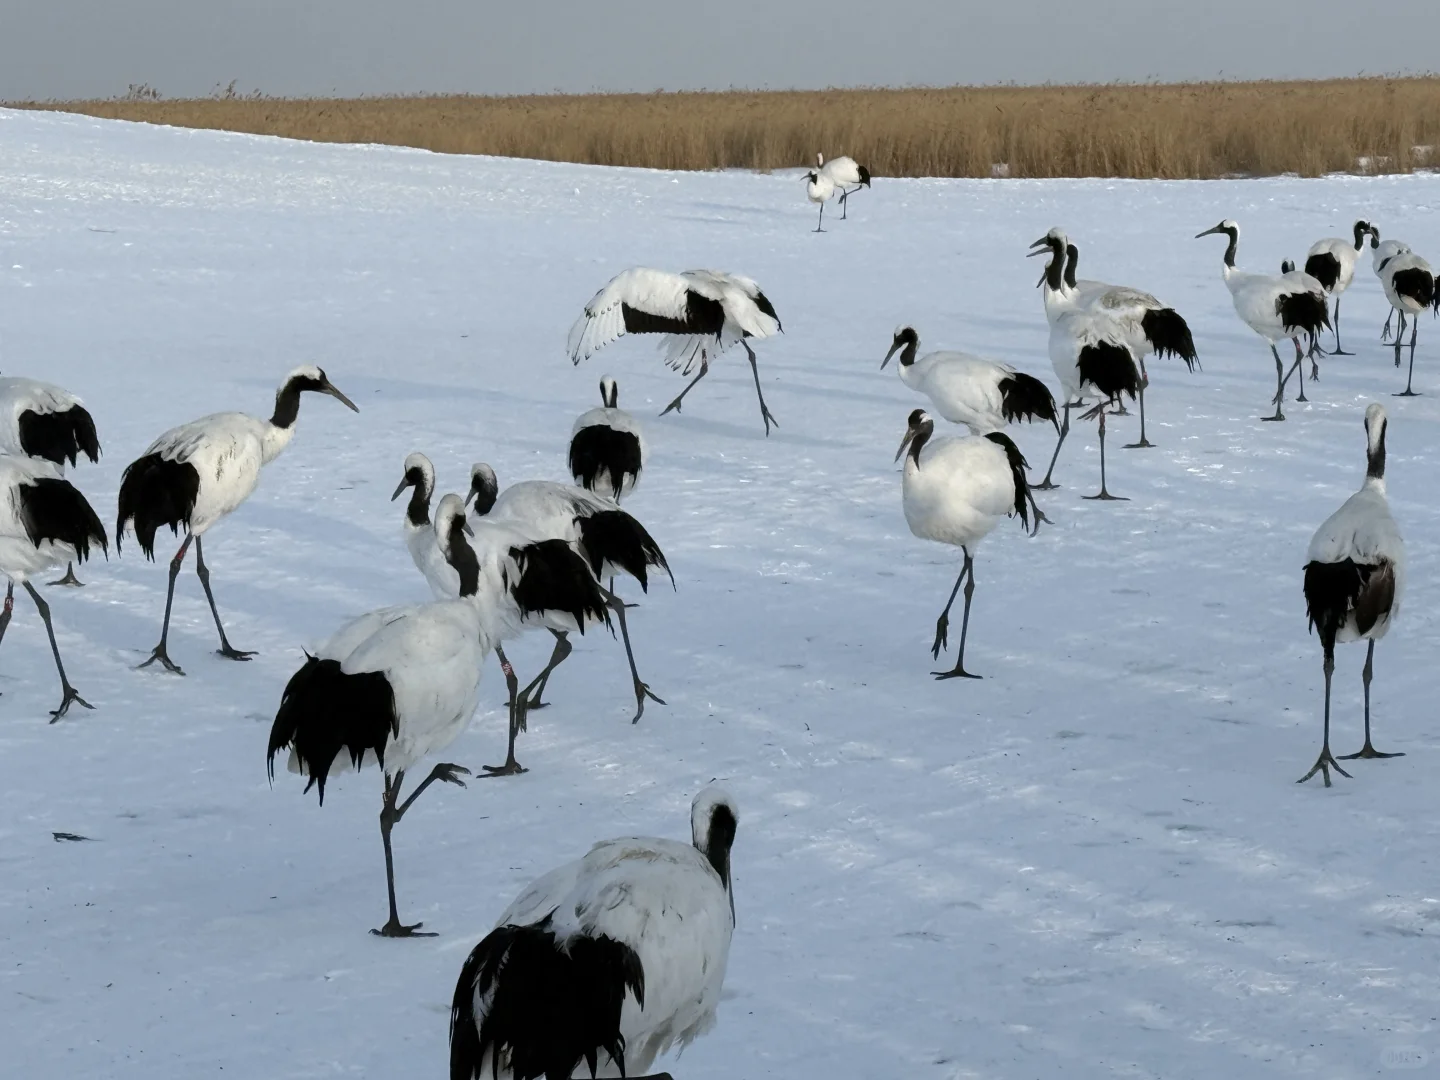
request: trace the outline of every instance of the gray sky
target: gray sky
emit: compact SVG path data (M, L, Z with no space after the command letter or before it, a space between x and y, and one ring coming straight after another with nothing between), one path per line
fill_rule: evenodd
M1294 77L1420 72L1436 68L1436 10L1431 0L1310 0L1090 0L1024 0L977 5L949 0L693 0L252 0L0 0L0 99L106 97L123 94L129 83L149 83L168 97L206 95L234 79L238 89L288 96L436 92L519 93L558 91L755 88L1164 79Z

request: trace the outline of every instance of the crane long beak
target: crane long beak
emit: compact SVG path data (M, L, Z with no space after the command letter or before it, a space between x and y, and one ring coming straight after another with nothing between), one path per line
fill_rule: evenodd
M470 504L476 497L476 493L473 487L465 494L463 501L463 505L468 508Z
M1201 238L1205 236L1218 233L1223 230L1218 225L1195 235L1195 238Z
M895 352L901 347L901 342L895 341L887 353L881 363L880 368L882 370L884 369Z
M407 476L399 484L392 495L391 502L396 501L407 488L411 486L411 482Z
M1050 253L1050 248L1048 246L1040 248L1028 252L1026 257L1033 257L1041 255L1045 255Z
M1048 236L1035 240L1030 246L1033 249L1048 249L1050 245L1050 240ZM1040 254L1039 250L1032 253L1035 254Z
M462 531L467 536L473 537L474 533L473 529L467 521L462 521Z
M334 397L353 411L358 412L358 407L341 391L327 380L321 391Z
M915 436L915 428L909 428L906 433L895 455L893 461L898 462L905 452Z

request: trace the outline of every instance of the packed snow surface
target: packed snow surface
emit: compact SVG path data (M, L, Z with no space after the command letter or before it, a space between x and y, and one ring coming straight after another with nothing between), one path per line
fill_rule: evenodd
M1422 316L1413 400L1377 333L1388 310L1367 258L1341 305L1345 345L1282 424L1261 424L1275 382L1269 349L1236 318L1220 275L1223 238L1191 238L1226 216L1241 222L1240 266L1266 272L1363 216L1422 253L1440 254L1440 176L1182 182L877 180L820 234L795 176L620 170L164 129L57 115L0 112L0 370L59 382L88 401L105 456L70 472L112 529L120 470L165 428L222 409L268 414L277 383L297 363L317 362L362 411L308 394L294 441L246 504L205 538L213 582L232 642L260 654L245 665L223 660L191 563L180 578L169 651L189 676L134 670L158 639L171 537L148 564L133 541L80 569L84 590L47 589L70 679L96 708L47 724L60 692L40 621L23 593L0 653L0 1048L13 1076L119 1078L445 1076L449 1001L464 956L527 881L606 837L687 836L691 794L718 776L740 801L734 872L738 922L718 1027L669 1066L685 1078L1365 1077L1440 1056L1440 829L1436 701L1440 326ZM429 595L405 552L393 489L412 449L433 457L441 491L464 490L471 461L490 461L501 479L562 478L569 428L608 371L648 435L651 462L628 505L664 547L678 584L626 589L640 671L663 699L636 725L622 649L600 632L581 638L518 747L528 775L430 789L394 832L401 913L441 936L400 942L368 935L386 917L376 772L336 777L323 809L292 774L266 780L265 743L283 685L311 646L356 613ZM961 555L908 534L893 456L916 400L881 362L897 323L915 323L923 348L960 348L1010 361L1055 385L1030 242L1058 223L1082 245L1081 275L1153 291L1190 320L1204 369L1150 360L1149 450L1126 451L1137 417L1110 423L1109 488L1132 501L1099 504L1095 425L1076 421L1035 539L1008 521L979 548L967 663L984 681L932 681L955 657L927 651ZM1390 410L1388 484L1411 559L1406 607L1376 654L1375 742L1406 757L1353 764L1353 780L1295 785L1320 747L1321 649L1306 627L1300 571L1310 533L1364 478L1363 407L1375 399ZM624 339L575 368L563 353L567 329L596 288L629 265L731 269L761 282L786 332L756 345L767 399L781 426L765 439L743 350L725 354L678 414L656 415L683 384L645 339ZM474 724L443 757L472 768L504 758L504 685L492 663ZM1335 685L1335 752L1359 748L1362 646L1340 647ZM1054 444L1050 429L1012 430L1038 479ZM542 634L508 650L524 677L550 654Z

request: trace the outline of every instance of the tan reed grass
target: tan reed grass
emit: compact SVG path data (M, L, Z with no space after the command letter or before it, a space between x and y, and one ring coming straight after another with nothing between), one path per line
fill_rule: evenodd
M62 110L103 117L335 142L396 144L438 151L670 169L750 168L763 170L809 164L817 150L851 154L879 176L992 176L1002 164L1011 177L1215 178L1229 175L1322 174L1330 172L1404 172L1427 164L1430 148L1440 143L1440 77L1289 82L643 94L505 97L379 97L344 100L220 96L204 99L162 99L143 86L123 100L27 103L22 107Z

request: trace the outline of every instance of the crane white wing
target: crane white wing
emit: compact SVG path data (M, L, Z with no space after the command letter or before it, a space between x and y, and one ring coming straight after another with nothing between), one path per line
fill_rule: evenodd
M633 268L618 275L593 297L571 329L567 341L567 349L573 362L577 363L629 332L686 333L692 320L688 298L689 284L682 275L648 268ZM641 323L648 325L642 331L635 328ZM627 327L627 308L631 315Z
M20 442L19 420L22 414L28 411L43 415L61 412L84 404L77 396L58 386L23 377L0 377L0 453L22 455L26 452Z

